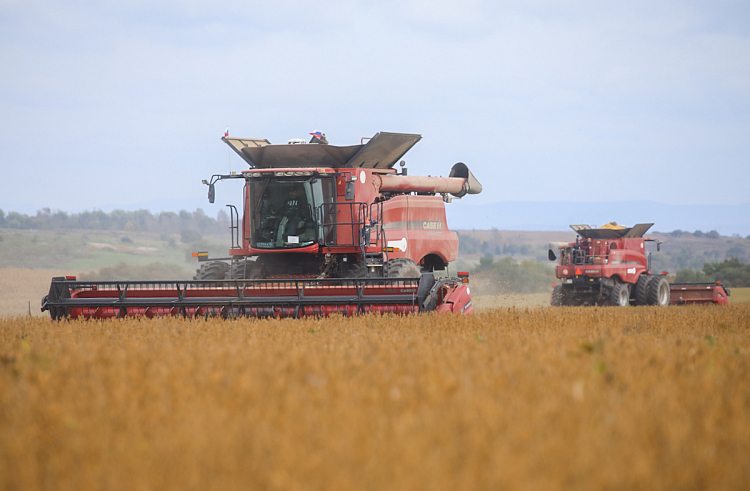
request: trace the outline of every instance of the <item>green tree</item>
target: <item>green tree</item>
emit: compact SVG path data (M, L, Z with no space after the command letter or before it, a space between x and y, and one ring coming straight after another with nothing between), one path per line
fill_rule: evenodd
M677 270L675 278L675 283L692 283L707 282L711 281L704 271L700 270L696 270L691 268L683 268Z
M489 256L485 256L481 258L480 259L479 264L477 268L477 271L486 271L492 269L493 265L493 258Z
M726 259L722 262L710 263L706 263L703 268L704 273L712 280L721 280L731 287L750 287L750 264L743 263L737 258Z

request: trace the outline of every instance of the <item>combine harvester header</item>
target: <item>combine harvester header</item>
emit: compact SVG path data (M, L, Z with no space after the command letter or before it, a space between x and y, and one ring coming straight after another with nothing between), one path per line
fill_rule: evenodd
M217 182L234 178L244 181L242 212L229 204L231 243L228 257L210 259L206 253L196 253L200 264L193 281L125 281L85 282L71 277L53 278L49 293L42 301L42 311L49 311L52 318L102 318L132 316L217 316L294 317L382 313L405 314L434 311L470 314L473 310L466 272L450 278L447 265L457 258L458 236L446 227L445 204L456 198L481 192L482 187L463 162L454 165L448 177L408 176L402 160L400 174L393 166L422 137L418 135L381 132L359 145L343 146L328 145L324 135L316 131L309 143L295 139L284 145L273 145L265 139L221 138L250 165L248 170L227 175L216 174L206 181L209 203L215 203Z
M245 316L274 318L340 315L348 316L367 313L394 314L399 315L434 311L466 313L472 310L467 278L436 278L429 272L417 278L398 278L384 279L370 278L332 279L157 281L78 281L73 277L53 278L49 294L43 299L42 310L49 310L52 319L72 318L97 319L131 316L171 316L235 318Z

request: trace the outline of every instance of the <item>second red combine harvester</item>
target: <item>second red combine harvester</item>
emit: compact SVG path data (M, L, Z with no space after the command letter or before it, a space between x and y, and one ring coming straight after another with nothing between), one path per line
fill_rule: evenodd
M631 228L619 226L614 222L595 229L587 225L570 225L578 235L575 242L551 242L548 247L549 260L559 260L554 273L561 282L552 289L551 302L552 306L603 305L625 306L632 305L651 305L666 306L672 304L707 303L728 304L729 290L720 283L668 283L666 273L654 274L651 270L651 255L646 253L646 242L655 242L659 251L662 242L642 237L654 223L637 224Z
M464 163L455 163L448 177L409 177L402 161L400 174L394 167L401 157L421 139L421 135L379 132L366 143L348 146L332 146L317 134L309 144L293 140L289 144L273 145L266 139L222 138L251 168L236 174L215 175L207 181L209 202L215 202L215 183L224 180L241 180L244 184L242 212L230 204L231 244L229 257L211 261L204 252L194 281L83 282L70 278L55 278L42 306L53 318L70 317L100 318L128 315L214 315L229 316L244 315L277 317L340 314L350 315L363 312L402 313L433 311L472 313L468 275L435 277L434 271L445 271L458 254L458 237L447 228L444 203L455 197L480 193L482 188Z

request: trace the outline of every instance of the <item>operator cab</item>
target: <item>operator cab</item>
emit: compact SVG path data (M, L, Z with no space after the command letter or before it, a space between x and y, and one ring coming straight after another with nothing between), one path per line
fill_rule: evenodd
M247 181L249 229L250 246L259 249L290 249L306 247L319 242L332 228L333 216L333 207L325 204L335 202L335 188L333 179L314 175L310 172L289 172L292 176L278 176L273 173L257 173L259 177L249 176ZM304 174L297 177L293 174Z

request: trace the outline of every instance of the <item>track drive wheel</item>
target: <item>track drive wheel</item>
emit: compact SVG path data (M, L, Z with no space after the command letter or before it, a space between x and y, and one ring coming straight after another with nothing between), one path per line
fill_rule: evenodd
M609 295L610 304L614 306L625 307L629 306L630 294L630 285L625 283L617 283L612 289Z
M636 305L642 306L648 304L648 286L653 276L651 276L646 273L642 273L639 277L637 282L635 286L635 295Z
M224 262L218 261L212 261L200 265L200 268L196 270L196 275L192 278L195 280L220 280L227 279L230 268L230 265Z
M421 270L417 264L413 260L406 258L395 258L387 261L386 265L387 277L411 278L420 277L421 275Z
M668 306L670 301L670 287L668 282L664 276L654 276L649 283L647 290L647 299L649 305Z

